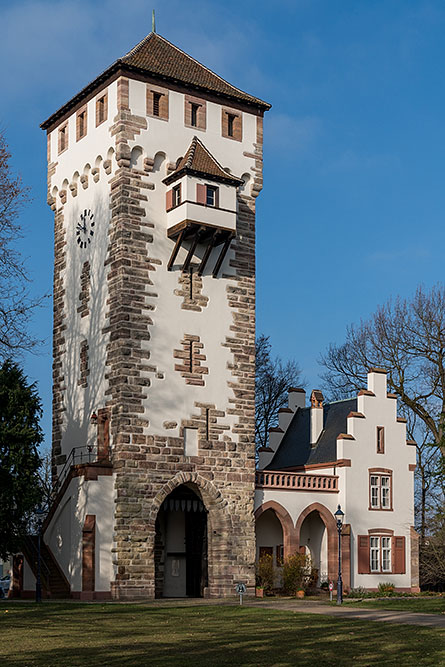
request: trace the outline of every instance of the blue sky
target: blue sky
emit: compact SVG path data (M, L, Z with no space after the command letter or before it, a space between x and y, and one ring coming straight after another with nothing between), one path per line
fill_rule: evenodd
M31 188L33 200L21 218L27 234L20 245L31 274L35 293L52 291L53 216L46 204L46 141L39 124L104 69L143 38L151 30L151 9L155 7L158 32L237 86L272 103L265 121L265 180L257 211L257 331L270 335L275 353L299 361L310 388L320 384L318 358L330 342L343 342L346 325L365 318L392 295L410 295L421 281L426 287L442 281L445 234L445 90L443 80L445 53L445 5L442 1L408 0L292 0L272 3L259 0L183 1L55 0L0 2L2 81L0 104L0 126L4 129L13 157L13 165ZM50 304L35 316L32 329L47 341L39 356L27 355L24 361L27 374L38 383L45 410L43 425L49 443L51 418L51 343L52 309Z

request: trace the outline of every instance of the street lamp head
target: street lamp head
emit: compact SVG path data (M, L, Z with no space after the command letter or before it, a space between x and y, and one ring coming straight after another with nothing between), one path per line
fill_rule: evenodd
M341 507L339 503L337 510L334 514L337 520L338 523L339 521L341 525L342 524L344 519L344 513L341 509Z

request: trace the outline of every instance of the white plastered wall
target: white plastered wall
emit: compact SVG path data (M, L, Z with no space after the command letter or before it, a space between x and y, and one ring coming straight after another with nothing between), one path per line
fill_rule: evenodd
M82 591L82 531L87 515L96 515L95 552L95 591L110 591L110 583L115 577L114 567L112 562L114 501L115 499L114 476L99 476L97 480L86 481L83 477L76 477L72 479L44 535L45 542L50 548L69 583L73 592Z
M109 133L117 110L117 83L113 82L107 89L108 97L108 119L96 128L95 111L96 96L87 103L87 135L76 142L76 112L68 118L68 148L58 156L58 127L50 134L51 152L50 161L57 163L55 174L51 177L50 191L56 199L57 210L61 207L60 190L67 189L67 199L63 209L66 246L66 267L63 274L65 293L65 349L62 358L62 373L65 379L62 449L62 453L68 455L73 447L96 444L97 430L90 423L90 414L105 404L105 382L104 373L108 336L101 333L106 323L107 277L108 269L104 267L107 252L110 211L110 175L106 174L103 164L112 155L114 142ZM80 221L80 215L85 209L93 211L95 223L92 243L86 248L79 248L76 236L76 226ZM79 299L81 271L85 261L90 262L89 316L81 318L77 310L81 303ZM88 387L81 387L76 383L80 377L80 343L87 339L89 374L87 378ZM85 190L80 181L82 174L88 174L88 186ZM99 181L95 182L91 173L94 168L99 168ZM77 196L73 196L68 186L77 182ZM112 158L113 171L116 166Z
M217 279L212 278L211 273L222 246L213 250L203 277L202 294L210 298L207 305L200 313L181 309L182 298L173 292L180 287L178 280L180 273L178 268L168 273L165 269L174 245L173 241L167 238L168 223L165 202L165 193L171 187L161 183L167 174L166 166L185 154L194 136L197 135L222 166L238 177L249 174L253 180L255 161L243 153L253 153L256 140L256 116L243 112L243 142L221 137L221 106L207 101L207 130L184 127L184 94L173 91L169 91L169 120L147 117L148 129L141 132L130 144L130 148L141 147L143 157L155 158L155 167L147 181L155 184L155 189L148 191L148 202L144 203L147 219L154 222L153 236L154 240L150 250L154 257L162 261L162 266L152 274L153 285L148 287L146 291L156 293L158 297L150 300L155 309L152 314L153 324L146 347L150 352L150 360L156 367L157 373L148 373L151 384L148 389L147 410L149 425L146 429L147 434L167 435L162 422L180 422L198 412L194 402L214 403L218 409L227 410L232 393L227 384L233 379L228 367L232 360L230 351L221 344L231 335L232 313L227 303L226 286L230 281L221 274L235 274L229 263L234 251L228 252ZM181 349L181 340L186 333L199 336L204 346L203 353L207 356L202 365L209 368L209 374L204 376L205 387L188 387L180 373L174 370L173 349ZM130 80L129 85L130 106L132 114L146 117L146 83ZM180 250L175 264L183 263L188 249L187 245ZM221 420L233 427L237 419L227 415ZM194 262L200 261L203 250L198 247ZM179 428L167 431L169 435L179 435Z
M368 375L368 387L376 396L362 395L358 397L357 411L365 415L365 419L354 417L348 419L348 433L354 436L355 440L338 440L337 449L338 458L351 458L351 468L348 468L345 482L346 508L346 521L351 524L352 533L351 556L351 587L376 588L380 582L389 581L401 588L411 588L410 538L410 528L414 523L414 473L409 470L409 465L416 462L416 447L406 444L406 428L405 423L397 421L397 399L387 397L386 384L386 375L382 373L373 373ZM373 574L357 574L357 535L368 535L368 530L379 528L393 530L395 536L405 536L405 552L406 574L377 573ZM392 471L392 486L393 510L369 510L369 468L384 468ZM377 454L377 426L383 426L385 435L385 450L383 454Z

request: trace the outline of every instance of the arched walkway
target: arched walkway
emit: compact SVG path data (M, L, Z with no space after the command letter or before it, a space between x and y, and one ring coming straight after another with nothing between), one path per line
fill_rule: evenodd
M281 525L283 533L283 554L284 558L296 552L298 549L299 544L292 520L286 509L276 501L267 501L255 510L255 522L266 512L269 510L273 510Z
M320 518L326 527L328 548L327 558L328 564L328 576L334 583L337 579L338 550L337 543L338 536L336 522L333 515L326 507L316 501L304 509L301 513L296 523L295 530L299 546L300 544L300 536L303 523L308 516L313 512L317 512Z

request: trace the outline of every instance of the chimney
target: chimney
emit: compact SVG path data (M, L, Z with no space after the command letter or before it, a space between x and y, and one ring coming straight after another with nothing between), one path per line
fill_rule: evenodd
M304 408L306 400L306 394L304 388L298 388L290 387L288 390L288 407L294 411L298 408Z
M310 397L311 407L310 413L311 417L310 422L310 444L315 445L323 429L323 393L319 390L313 390Z

